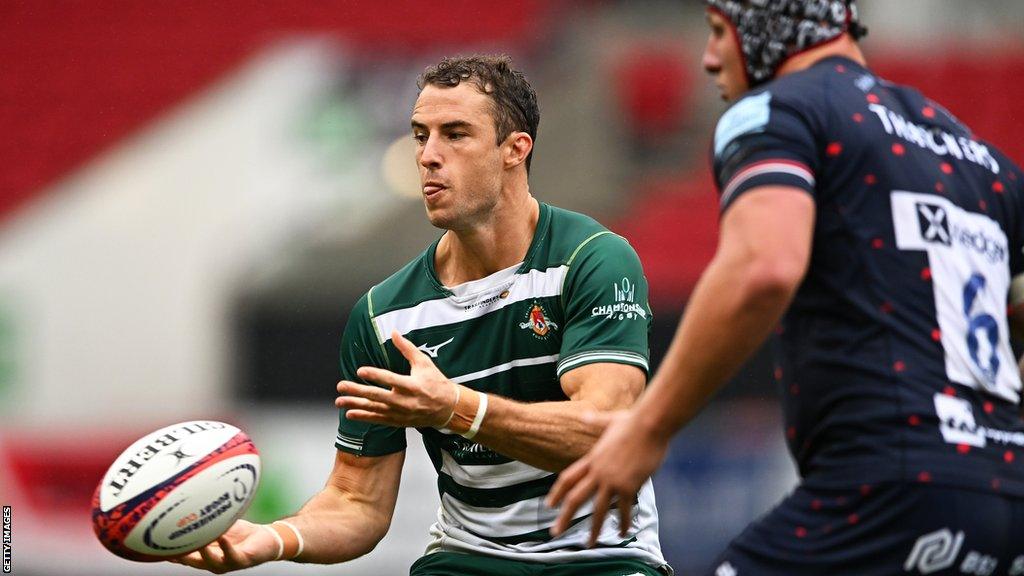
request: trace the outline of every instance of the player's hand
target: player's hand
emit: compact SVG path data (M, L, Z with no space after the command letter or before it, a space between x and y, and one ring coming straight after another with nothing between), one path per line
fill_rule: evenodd
M279 543L266 527L243 520L237 520L228 531L214 542L199 550L169 561L218 574L220 574L253 566L274 560L279 552Z
M399 427L440 427L448 421L456 402L456 387L433 363L430 358L395 330L392 334L392 340L396 347L410 363L411 369L410 375L406 376L375 367L360 367L356 373L362 379L380 386L364 385L349 381L342 381L336 386L340 396L334 401L337 407L347 409L346 418Z
M631 524L632 506L641 487L659 466L666 454L669 438L660 436L642 424L642 416L634 409L615 414L593 413L590 418L608 418L610 422L600 438L588 453L560 473L547 498L547 503L551 508L561 504L561 510L555 524L551 527L551 535L557 536L566 530L580 507L593 496L593 510L591 520L591 533L588 546L593 547L597 541L611 502L616 499L620 517L620 535L625 536Z

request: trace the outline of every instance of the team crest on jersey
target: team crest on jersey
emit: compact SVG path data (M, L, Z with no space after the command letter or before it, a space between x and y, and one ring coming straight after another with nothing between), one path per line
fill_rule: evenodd
M536 337L541 338L546 338L550 331L558 329L558 325L547 317L546 313L542 306L535 302L532 306L528 313L528 320L519 324L520 329L531 329Z

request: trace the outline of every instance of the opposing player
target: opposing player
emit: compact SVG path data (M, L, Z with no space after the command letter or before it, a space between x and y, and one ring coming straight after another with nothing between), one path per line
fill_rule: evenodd
M549 500L564 506L555 533L566 528L583 501L596 494L595 517L602 517L610 498L626 504L662 460L670 437L694 416L729 375L777 328L777 375L782 389L786 437L803 479L792 495L735 539L712 570L716 576L775 575L1024 574L1024 424L1021 419L1021 378L1011 349L1007 305L1021 301L1013 286L1024 271L1024 183L1019 169L942 108L913 89L884 81L869 70L856 40L863 34L853 0L708 0L710 32L703 63L726 99L736 102L719 120L712 147L722 212L719 250L698 284L663 366L636 407L612 422L589 454L563 473Z
M646 482L630 515L630 527L621 536L617 518L601 525L597 548L584 549L590 527L587 508L572 520L575 526L554 539L549 532L557 513L542 502L560 470L586 452L600 433L600 424L584 418L585 413L627 408L645 387L651 314L647 301L647 286L639 259L627 242L590 218L540 203L529 193L528 170L540 116L535 93L521 73L510 68L508 58L474 57L445 60L422 75L411 123L428 219L446 232L421 255L358 300L343 337L336 463L326 488L293 517L265 528L241 521L224 538L182 561L188 565L223 572L277 559L324 563L342 562L369 552L387 533L395 504L406 445L406 427L418 428L437 471L441 505L426 553L411 569L412 575L653 575L671 572L660 551L652 486Z

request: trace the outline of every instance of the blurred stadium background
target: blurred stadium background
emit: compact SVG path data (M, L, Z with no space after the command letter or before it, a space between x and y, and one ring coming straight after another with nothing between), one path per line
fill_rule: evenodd
M417 254L437 233L423 217L407 127L418 72L445 54L498 51L511 54L538 90L543 114L531 187L541 200L591 214L631 240L643 259L652 288L655 358L665 349L696 279L716 246L716 201L707 168L710 133L724 107L698 67L705 34L700 2L571 0L297 1L6 0L0 3L0 357L0 503L12 505L15 574L186 574L184 566L131 564L106 553L92 536L88 515L90 492L115 455L139 435L177 420L221 418L247 429L264 454L265 477L250 518L265 521L293 511L321 486L333 460L338 346L347 313L360 294ZM795 481L774 399L800 390L776 390L769 360L762 354L725 390L701 419L677 439L667 464L656 478L665 554L682 575L706 567L731 536L785 493ZM1023 160L1024 3L1017 0L861 0L870 64L892 80L917 85L1019 161ZM252 573L399 575L422 553L437 505L435 478L414 431L392 532L371 555L343 567L269 566Z

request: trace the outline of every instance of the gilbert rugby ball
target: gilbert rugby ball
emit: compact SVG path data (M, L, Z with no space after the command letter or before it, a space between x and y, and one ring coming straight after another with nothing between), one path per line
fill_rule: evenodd
M246 511L255 494L260 475L260 460L258 452L249 437L236 427L217 421L189 421L162 428L138 440L122 453L108 470L94 493L92 505L93 528L101 543L110 551L124 558L139 561L158 561L182 555L202 547L218 538Z

